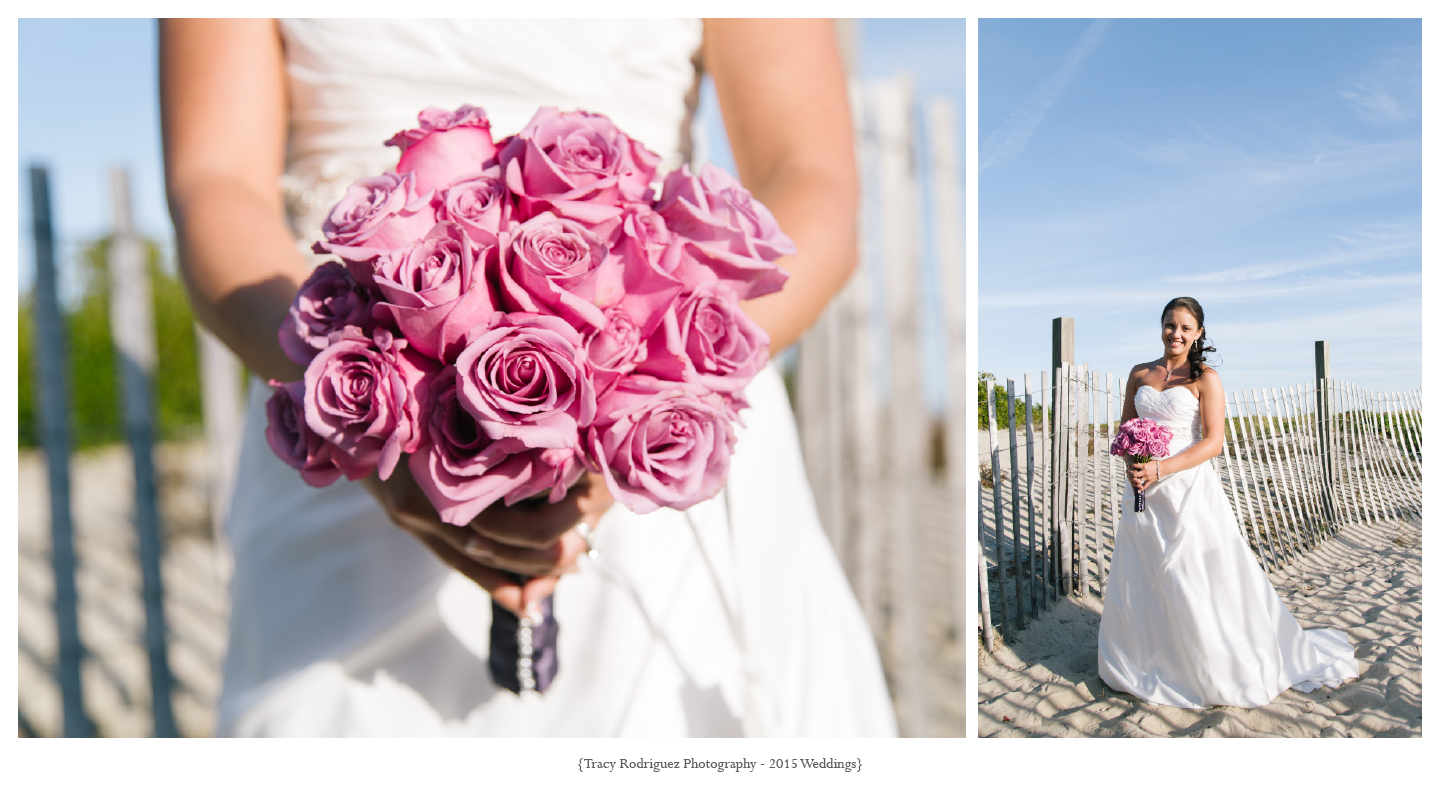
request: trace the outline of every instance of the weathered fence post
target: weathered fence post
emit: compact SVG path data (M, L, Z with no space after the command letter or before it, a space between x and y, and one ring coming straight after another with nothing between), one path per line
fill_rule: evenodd
M966 483L967 461L972 453L966 407L973 384L967 379L965 322L966 308L964 253L964 224L963 157L958 150L960 134L959 114L953 102L943 97L933 97L926 104L927 132L932 193L931 225L936 243L935 258L940 273L948 378L944 444L946 461L945 484L949 514L965 515L969 489ZM963 519L950 522L957 634L962 634L965 623L964 586L965 529Z
M51 557L54 580L54 608L58 642L57 682L62 696L63 734L68 737L89 737L95 732L84 707L81 668L85 651L79 635L75 568L76 562L70 492L70 398L66 334L59 308L47 168L36 164L29 168L36 270L34 282L36 361L39 371L39 407L47 465L51 518Z
M115 217L115 226L109 248L111 330L120 372L126 430L134 461L135 493L135 519L143 582L143 597L146 615L146 644L149 655L154 735L164 737L177 736L171 701L171 678L169 669L161 571L162 550L153 455L152 380L157 360L152 296L146 251L133 229L129 204L128 178L123 168L112 171Z
M1339 518L1334 492L1335 484L1335 477L1330 418L1331 408L1326 385L1331 379L1328 341L1315 341L1316 419L1318 433L1319 459L1322 486L1321 493L1321 504L1328 518L1333 522Z
M995 431L996 417L996 403L993 380L986 380L986 396L988 408L987 428L989 440L991 466L992 492L992 499L994 514L998 593L1000 608L1000 625L1007 643L1014 643L1013 635L1008 628L1009 616L1005 587L1006 577L1002 483L1002 475L998 442Z

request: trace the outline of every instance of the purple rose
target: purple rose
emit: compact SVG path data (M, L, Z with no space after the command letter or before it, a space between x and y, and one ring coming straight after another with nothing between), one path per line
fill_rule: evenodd
M288 357L297 364L307 365L320 350L329 345L329 335L348 325L355 325L368 332L375 324L371 314L375 300L369 290L359 285L344 266L334 261L320 264L301 286L279 331L279 342Z
M636 513L647 513L664 506L683 510L715 495L725 484L734 437L729 415L718 397L688 384L661 381L650 377L636 376L627 377L600 402L596 423L587 432L587 446L593 461L600 469L614 498Z
M512 210L509 194L499 176L498 168L485 173L463 177L452 183L439 196L438 219L455 223L463 227L470 238L483 247L497 243L499 231L508 227Z
M651 337L649 355L640 370L664 379L687 381L717 392L737 393L743 390L769 359L769 336L741 311L736 297L714 280L701 284L680 300L675 310L667 315L660 331Z
M507 310L558 315L574 326L602 327L605 321L601 307L619 302L625 296L621 261L609 257L606 242L580 224L545 213L501 234L499 246L499 275L501 300Z
M571 448L577 444L579 429L590 424L595 414L596 400L581 336L562 319L537 314L496 312L486 330L476 332L456 360L459 380L459 401L474 415L487 435L496 438L519 438L528 448Z
M788 276L771 262L796 252L794 244L782 231L771 213L728 173L707 163L697 177L685 165L667 175L654 209L665 218L668 229L690 241L686 257L675 273L690 287L702 280L717 278L732 286L742 299L749 299L780 290Z
M318 253L332 253L350 262L363 263L379 255L412 242L424 236L435 222L435 212L428 194L417 194L413 175L387 172L378 176L362 179L352 184L324 222L322 229L327 240L315 243L314 250ZM368 267L355 267L355 275L362 284L369 285Z
M402 453L414 451L420 442L419 407L424 401L427 375L432 375L439 365L409 350L404 339L394 338L387 328L376 328L373 341L356 327L346 327L312 360L305 374L305 416L309 428L343 453L335 455L335 463L350 480L362 478L378 468L382 480L390 476Z
M609 226L622 214L622 204L641 202L654 174L660 158L618 130L606 116L584 112L562 112L550 106L539 110L526 127L502 148L497 158L504 169L507 188L516 196L522 218L548 211L593 226Z
M1152 458L1162 458L1169 454L1169 445L1167 441L1156 438L1145 444L1144 453Z
M493 163L497 151L490 132L490 124L484 110L467 104L450 113L432 106L418 114L420 128L399 132L385 143L401 148L402 153L396 168L397 173L414 173L417 192L424 194L445 186L459 175L480 172Z
M432 384L425 414L423 443L408 459L409 468L418 485L436 508L442 520L453 525L466 525L487 507L530 482L532 462L524 444L515 438L491 439L458 400L456 370L447 367L438 374Z
M309 429L305 419L303 380L284 384L273 380L269 384L276 389L266 405L268 421L266 437L272 450L283 462L300 471L301 478L312 487L323 487L332 484L342 475L332 456L335 449Z
M459 224L438 223L425 237L413 244L376 258L374 275L376 286L385 299L376 308L376 315L392 318L415 351L438 360L453 361L463 347L464 336L476 326L486 324L496 309L497 301L479 258L488 251L478 251Z

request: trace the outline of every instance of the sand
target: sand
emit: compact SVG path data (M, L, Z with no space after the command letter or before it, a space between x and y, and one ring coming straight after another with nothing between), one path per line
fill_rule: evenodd
M1251 710L1229 707L1187 710L1146 703L1104 687L1098 675L1096 651L1101 602L1095 598L1062 600L1017 635L1013 646L997 645L993 656L979 648L978 732L981 737L1071 736L1116 737L1185 737L1258 736L1315 737L1417 737L1421 736L1421 524L1417 521L1348 527L1307 558L1270 576L1285 602L1305 628L1336 627L1346 631L1356 648L1362 676L1335 689L1323 688L1308 694L1289 689L1268 705Z

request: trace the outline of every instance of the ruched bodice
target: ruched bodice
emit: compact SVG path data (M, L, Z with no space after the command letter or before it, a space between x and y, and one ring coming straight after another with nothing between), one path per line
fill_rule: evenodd
M1168 456L1174 456L1200 440L1202 436L1200 411L1198 398L1183 386L1161 391L1143 384L1135 394L1135 406L1139 417L1152 420L1168 428L1173 433Z
M698 94L695 62L703 27L698 19L596 20L557 19L411 20L321 19L281 21L291 105L286 175L282 183L293 228L303 248L315 241L325 214L352 181L395 167L400 152L382 143L398 131L415 126L416 112L429 105L452 109L466 103L484 107L497 139L518 132L541 105L604 112L623 130L661 156L660 174L677 167L691 155L688 130Z

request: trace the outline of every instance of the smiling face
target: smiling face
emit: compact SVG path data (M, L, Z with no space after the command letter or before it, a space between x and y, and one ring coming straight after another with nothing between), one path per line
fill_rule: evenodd
M1176 307L1166 313L1162 319L1161 338L1166 358L1182 357L1186 356L1191 346L1200 335L1203 329L1193 314L1186 308Z

